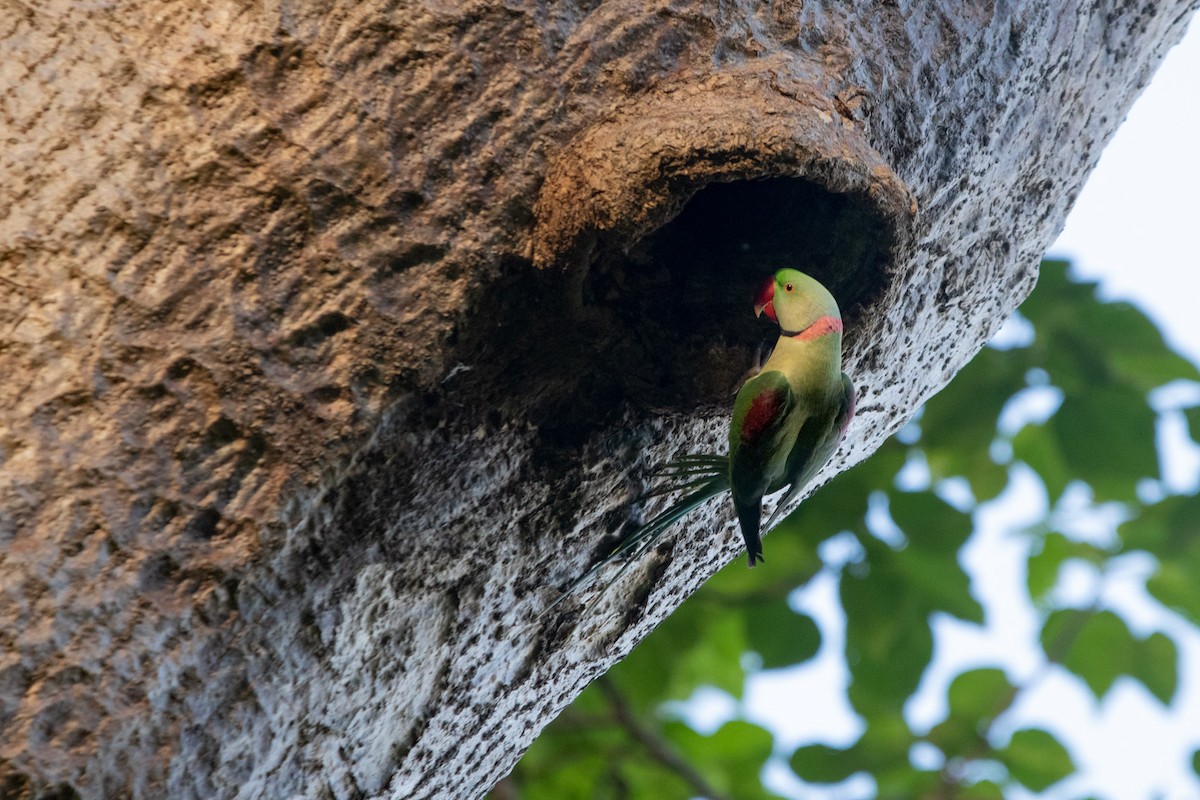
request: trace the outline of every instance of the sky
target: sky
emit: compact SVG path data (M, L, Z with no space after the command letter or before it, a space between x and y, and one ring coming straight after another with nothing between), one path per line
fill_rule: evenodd
M1070 258L1077 275L1100 282L1103 298L1131 300L1159 323L1171 345L1200 363L1200 254L1196 237L1200 223L1200 159L1194 157L1200 140L1200 21L1194 19L1183 42L1172 50L1107 147L1048 255ZM1050 800L1069 800L1089 796L1122 800L1194 800L1200 796L1200 782L1191 769L1191 753L1200 747L1200 637L1195 628L1150 602L1141 587L1152 565L1148 559L1130 558L1116 577L1105 582L1104 601L1119 609L1138 636L1165 629L1181 644L1180 685L1175 703L1166 710L1134 681L1121 680L1099 704L1079 681L1051 670L1001 719L1009 731L1028 726L1048 727L1068 746L1080 771L1041 796ZM1045 668L1036 648L1038 620L1032 608L1011 587L1023 585L1025 546L1010 532L1041 516L1035 479L1017 474L1005 496L978 514L976 535L961 554L974 588L987 609L988 626L981 629L946 619L935 623L935 657L920 690L905 710L910 722L922 728L944 718L946 686L956 674L976 666L1002 665L1020 683ZM794 670L766 673L751 679L743 714L773 730L784 749L815 741L842 747L855 741L863 728L844 699L848 676L841 661L843 623L835 578L824 573L797 594L797 605L816 618L825 638L820 657ZM1159 435L1167 454L1166 483L1177 491L1195 489L1200 480L1200 449L1188 441L1180 414L1169 415ZM768 784L793 796L845 800L872 797L872 784L865 777L818 792L800 785L782 764L768 770ZM1116 521L1101 514L1079 514L1072 520L1079 536L1110 537ZM1087 596L1096 577L1083 568L1063 575L1062 594ZM737 712L715 693L696 706L711 714L712 727ZM1200 403L1200 389L1162 393L1159 408ZM839 561L836 539L825 559ZM934 754L918 751L911 756L918 763Z

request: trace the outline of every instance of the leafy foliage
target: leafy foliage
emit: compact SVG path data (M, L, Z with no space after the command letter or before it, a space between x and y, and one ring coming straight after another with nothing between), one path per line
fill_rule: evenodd
M1175 699L1179 681L1179 646L1169 632L1138 629L1104 599L1107 578L1133 551L1151 555L1154 565L1144 587L1152 598L1200 627L1200 496L1170 494L1161 482L1156 432L1162 413L1151 400L1151 391L1176 379L1200 382L1196 366L1168 348L1156 326L1132 305L1098 300L1094 285L1073 281L1064 262L1046 261L1038 288L1019 311L1033 335L1017 346L985 348L904 432L806 502L769 537L769 565L750 574L739 560L717 575L627 658L590 688L545 732L494 796L524 798L776 798L764 779L768 765L811 784L834 784L868 775L878 797L1002 798L1018 787L1042 793L1076 771L1071 752L1051 731L1006 724L1006 714L1048 674L1066 670L1101 702L1120 680L1134 681L1164 705ZM945 695L945 715L932 726L914 724L906 708L925 679L935 651L937 619L981 627L986 615L960 559L976 528L979 508L1004 493L1018 471L1037 477L1045 497L1040 520L1017 532L1027 551L1025 593L1040 622L1041 669L1018 677L997 666L975 666L952 678ZM848 746L814 741L789 749L769 731L733 713L711 733L688 724L687 699L715 688L738 710L751 680L764 673L805 663L827 646L814 619L796 610L795 591L821 572L836 578L845 619L843 657L850 677L846 698L864 725ZM1113 502L1121 521L1108 536L1082 535L1074 522ZM1092 578L1090 593L1063 592L1064 574L1081 571ZM1200 407L1181 409L1194 438L1200 439Z

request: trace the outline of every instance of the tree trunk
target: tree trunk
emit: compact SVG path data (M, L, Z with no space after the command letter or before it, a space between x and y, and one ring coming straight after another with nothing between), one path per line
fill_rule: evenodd
M605 590L605 580L538 616L644 509L636 500L654 466L681 452L722 449L732 392L766 333L749 311L753 282L782 264L802 267L829 285L847 313L847 366L860 392L859 415L824 478L865 457L981 346L1034 284L1038 262L1104 144L1185 24L1196 0L1012 0L1008 2L534 2L128 3L4 0L0 14L0 312L3 427L0 433L0 797L476 797L506 773L543 725L742 547L727 507L714 503Z

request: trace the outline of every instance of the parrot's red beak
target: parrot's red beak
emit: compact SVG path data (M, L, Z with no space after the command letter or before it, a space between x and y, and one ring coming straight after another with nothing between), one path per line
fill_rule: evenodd
M774 276L769 276L761 286L756 295L754 305L755 316L758 317L765 313L770 320L777 322L777 318L773 305L773 301L775 286L775 281Z

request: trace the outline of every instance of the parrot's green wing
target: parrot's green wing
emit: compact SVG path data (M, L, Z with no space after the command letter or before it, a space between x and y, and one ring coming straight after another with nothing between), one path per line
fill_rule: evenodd
M776 369L761 373L747 382L739 392L735 403L730 436L730 483L742 533L746 544L750 566L754 566L762 557L760 530L762 497L783 473L793 434L790 424L796 404L796 398L785 375Z
M856 399L853 384L846 374L841 374L841 391L830 406L814 411L805 421L788 458L786 473L790 479L791 487L768 520L767 527L772 526L785 508L812 480L833 454L845 433L854 413Z

